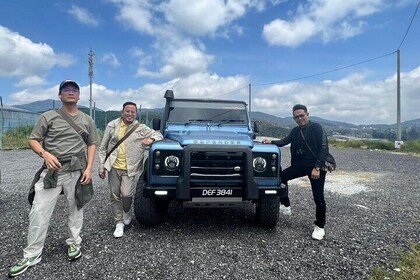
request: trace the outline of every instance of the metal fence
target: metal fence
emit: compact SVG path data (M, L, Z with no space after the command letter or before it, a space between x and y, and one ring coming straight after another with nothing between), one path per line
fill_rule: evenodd
M0 150L2 147L2 142L3 134L15 128L23 126L31 125L35 124L40 115L41 114L14 107L4 106L0 106Z

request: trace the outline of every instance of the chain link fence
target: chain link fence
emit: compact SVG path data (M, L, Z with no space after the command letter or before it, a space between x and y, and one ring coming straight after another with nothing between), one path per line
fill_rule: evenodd
M0 149L4 148L3 147L3 136L8 132L12 130L20 127L29 126L33 126L36 122L40 115L41 114L32 112L22 109L14 107L4 106L0 106Z

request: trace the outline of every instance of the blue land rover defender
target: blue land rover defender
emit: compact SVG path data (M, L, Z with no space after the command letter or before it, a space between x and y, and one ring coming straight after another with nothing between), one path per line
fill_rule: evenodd
M280 184L281 158L280 150L274 145L262 144L254 140L257 129L256 123L252 127L245 102L239 101L200 99L175 99L173 91L167 90L164 95L166 102L162 119L153 119L153 129L161 131L165 139L156 142L151 146L143 175L138 182L135 195L134 210L137 221L142 225L151 226L161 223L166 217L169 203L174 200L186 207L238 207L246 203L255 203L257 220L263 227L275 227L279 218L279 197L287 194L287 187Z

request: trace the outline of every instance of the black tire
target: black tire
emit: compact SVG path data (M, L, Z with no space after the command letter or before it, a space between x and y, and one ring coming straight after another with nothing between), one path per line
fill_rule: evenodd
M134 201L134 211L136 219L141 225L148 226L155 226L161 223L165 220L168 210L169 203L166 199L148 198L143 196L143 192L145 184L145 182L140 178L137 184L135 196Z
M257 220L260 225L265 228L272 228L276 226L278 222L279 218L280 197L276 196L272 195L274 196L262 196L256 206L256 208Z

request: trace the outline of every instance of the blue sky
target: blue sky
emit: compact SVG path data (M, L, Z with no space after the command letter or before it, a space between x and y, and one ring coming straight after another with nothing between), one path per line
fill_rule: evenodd
M415 16L407 36L403 39L418 5L418 0L317 0L303 1L281 0L171 0L163 1L109 0L87 1L48 1L0 0L0 94L5 105L23 104L38 100L57 98L58 84L65 79L75 79L82 87L80 104L89 106L88 52L92 48L95 54L94 74L92 91L94 104L103 110L120 109L123 102L131 100L145 108L163 107L165 89L173 89L176 97L217 98L249 101L248 84L251 84L251 111L259 111L282 117L290 116L292 106L297 103L306 104L311 115L333 120L362 124L385 123L396 123L396 49L401 48L401 104L403 121L420 118L420 11Z

